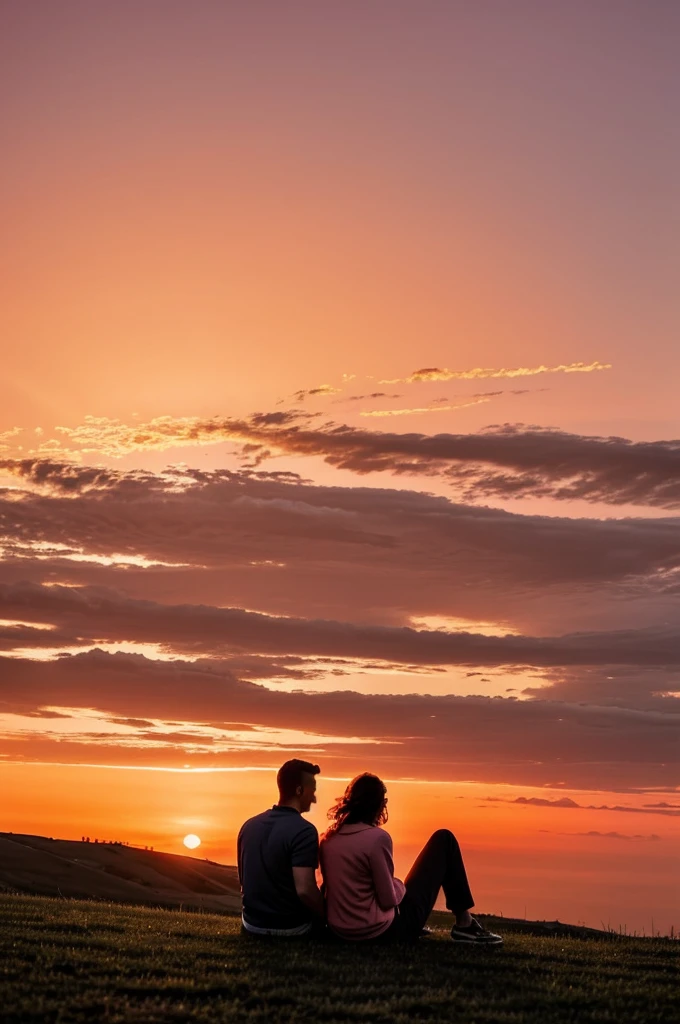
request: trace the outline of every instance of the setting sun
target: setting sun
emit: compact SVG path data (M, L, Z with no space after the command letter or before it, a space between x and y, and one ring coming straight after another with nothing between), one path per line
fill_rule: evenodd
M185 836L183 840L183 844L189 849L193 850L200 846L201 842L200 838L194 834L190 834Z

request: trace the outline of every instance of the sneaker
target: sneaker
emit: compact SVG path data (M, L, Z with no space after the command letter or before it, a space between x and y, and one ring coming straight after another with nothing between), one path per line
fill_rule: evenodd
M471 924L465 927L454 925L451 931L451 939L455 942L483 945L499 945L503 943L503 937L487 930L474 918L472 918Z

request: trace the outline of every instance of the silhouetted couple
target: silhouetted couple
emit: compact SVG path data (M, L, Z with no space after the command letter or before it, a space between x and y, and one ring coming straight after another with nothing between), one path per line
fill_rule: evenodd
M353 779L328 815L332 823L319 844L317 828L302 817L316 801L316 777L320 766L296 759L285 762L277 774L279 803L245 822L238 835L238 868L243 900L242 928L250 934L287 937L323 934L327 926L331 934L341 939L359 941L413 941L421 935L442 887L448 909L456 916L450 935L455 942L497 946L503 938L484 929L469 911L474 906L458 842L447 828L434 832L418 856L404 883L394 876L392 839L382 826L387 820L387 793L384 783L376 776L366 772ZM320 863L323 883L321 891L316 884L316 870Z

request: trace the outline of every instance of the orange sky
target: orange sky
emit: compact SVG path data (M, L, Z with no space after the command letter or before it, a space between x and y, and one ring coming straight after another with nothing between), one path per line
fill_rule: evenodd
M317 827L343 781L371 766L390 779L391 830L402 875L429 830L448 824L460 835L480 909L648 929L680 924L673 870L680 836L678 571L679 446L676 269L680 255L673 217L679 175L677 11L667 4L506 4L348 3L334 11L315 4L176 2L106 5L41 0L0 12L3 227L9 260L0 281L0 735L3 829L73 837L93 833L179 852L183 834L196 831L212 859L231 861L242 818L273 801L274 768L294 752L322 763Z

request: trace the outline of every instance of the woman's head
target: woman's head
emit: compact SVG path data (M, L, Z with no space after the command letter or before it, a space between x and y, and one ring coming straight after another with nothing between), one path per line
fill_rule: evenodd
M371 825L381 825L388 821L386 788L379 776L365 772L352 779L342 797L338 798L334 806L328 812L328 817L332 822L326 834L331 834L344 824L364 823Z

